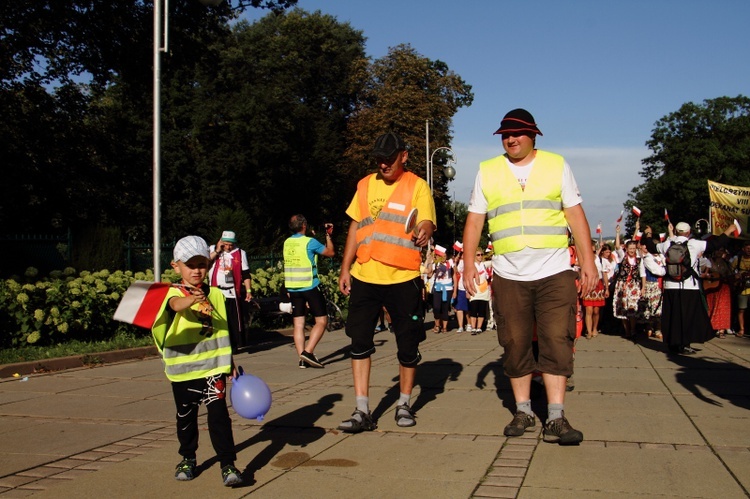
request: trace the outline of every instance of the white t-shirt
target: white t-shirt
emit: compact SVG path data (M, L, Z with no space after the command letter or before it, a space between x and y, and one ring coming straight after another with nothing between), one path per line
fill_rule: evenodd
M463 259L460 259L456 267L457 273L461 276L458 280L458 290L461 291L465 291L465 287L463 281L463 277L462 279L464 268L464 264Z
M501 255L493 255L492 260L493 272L504 278L521 281L533 281L571 269L568 248L548 249L538 249L527 247L521 250ZM568 163L564 161L562 181L562 208L570 208L583 202L574 177ZM476 176L474 187L470 199L468 212L486 215L488 210L488 203L482 188L481 171ZM519 181L524 186L533 166L534 162L524 166L516 166L505 158L506 163Z
M616 264L612 262L608 259L602 258L597 257L596 260L601 262L600 265L601 265L602 273L607 275L608 282L612 280L615 272L615 266Z

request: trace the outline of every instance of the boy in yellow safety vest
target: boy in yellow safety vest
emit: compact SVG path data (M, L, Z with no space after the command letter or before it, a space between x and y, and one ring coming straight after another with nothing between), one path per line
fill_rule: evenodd
M205 240L197 236L188 236L179 240L174 249L172 267L182 278L181 285L170 289L162 305L152 330L156 345L163 357L166 375L170 381L177 410L177 435L180 445L179 452L183 459L176 467L175 478L181 481L192 480L196 475L196 454L199 434L198 411L201 403L206 404L209 433L221 467L222 479L224 486L233 486L242 483L241 474L233 464L236 459L235 446L226 399L227 374L237 375L233 362L224 295L219 288L209 286L205 281L209 265L209 250Z

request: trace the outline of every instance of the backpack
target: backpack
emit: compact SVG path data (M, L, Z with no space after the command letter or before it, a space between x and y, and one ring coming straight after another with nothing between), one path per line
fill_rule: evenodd
M677 282L683 282L694 274L691 264L690 254L687 245L687 241L683 242L672 242L666 253L666 276L671 280Z

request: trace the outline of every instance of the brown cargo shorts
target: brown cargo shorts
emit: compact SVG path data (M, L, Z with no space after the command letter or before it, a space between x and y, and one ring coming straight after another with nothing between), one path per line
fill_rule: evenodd
M493 303L499 343L504 349L503 365L505 374L512 378L525 376L536 370L545 373L566 376L573 375L573 351L576 334L575 322L576 318L577 296L575 281L577 274L572 271L565 271L548 277L534 281L516 281L502 278L497 275L492 279ZM538 340L539 354L536 360L532 348L536 333Z

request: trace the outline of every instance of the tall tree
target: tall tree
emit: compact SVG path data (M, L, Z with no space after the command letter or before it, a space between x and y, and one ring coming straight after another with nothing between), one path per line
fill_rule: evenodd
M349 84L353 68L365 57L363 34L327 15L296 10L285 14L271 14L252 24L240 23L234 28L233 40L217 54L219 62L215 72L198 73L189 106L191 126L183 147L176 143L175 155L180 154L190 167L170 167L165 176L173 181L165 193L173 201L167 216L175 229L179 227L178 212L191 213L191 206L202 206L205 213L204 223L209 223L217 209L227 207L243 209L254 223L253 245L258 248L276 249L288 232L288 218L295 213L304 213L313 225L321 225L342 212L335 167L346 146L345 127L353 108L354 96Z
M640 174L646 181L632 190L626 205L629 209L636 204L643 212L642 226L647 223L660 227L664 226L663 214L666 207L673 223L683 220L691 222L707 217L709 206L707 180L733 185L750 186L750 98L741 95L733 98L726 97L704 100L702 104L686 103L678 111L671 113L657 121L651 137L646 143L653 154L641 162L645 165ZM631 213L628 223L628 230L632 231L635 218Z
M0 127L0 150L4 150L4 170L8 172L0 192L0 221L5 231L48 231L52 228L94 223L125 222L127 216L137 215L138 208L122 211L120 202L135 184L141 187L150 162L147 155L148 133L132 133L150 126L150 120L143 120L151 110L152 2L140 0L40 0L31 2L3 2L0 8L0 104L5 112ZM297 0L234 0L209 8L196 0L173 1L169 13L173 51L165 57L165 69L191 67L208 44L229 33L229 21L245 8L258 7L279 10L296 4ZM108 115L110 124L127 122L116 117L112 111L118 109L137 117L120 135L116 128L102 128ZM124 156L116 154L129 147L131 153ZM19 206L30 207L23 210L13 209Z
M343 163L343 170L349 177L349 191L353 191L356 181L364 175L373 171L373 159L368 155L377 136L390 130L400 134L410 148L407 168L424 178L426 174L425 135L425 121L430 121L430 150L450 145L452 136L450 130L453 115L462 107L471 105L473 98L471 87L442 61L433 61L419 54L410 45L399 45L390 49L387 55L369 65L360 66L353 87L360 89L357 95L357 107L348 125L349 145ZM446 216L450 211L447 180L439 173L448 158L440 151L434 157L434 189L440 227L445 225Z

